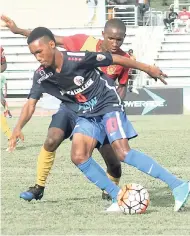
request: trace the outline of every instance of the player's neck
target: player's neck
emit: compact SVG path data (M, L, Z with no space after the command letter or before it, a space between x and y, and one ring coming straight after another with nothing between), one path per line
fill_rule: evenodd
M60 73L64 62L64 58L63 53L62 53L58 50L56 50L55 54L55 58L54 62L55 60L54 66L53 66L56 72L59 73Z
M103 52L104 52L108 51L104 43L104 41L102 41L99 48L100 50L98 51Z

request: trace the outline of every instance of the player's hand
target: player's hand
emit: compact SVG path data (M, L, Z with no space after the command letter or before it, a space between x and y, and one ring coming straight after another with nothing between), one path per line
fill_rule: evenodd
M1 19L3 22L2 26L4 26L10 29L10 31L14 33L15 34L17 34L19 30L19 29L13 20L8 17L4 15L1 15Z
M7 92L5 92L4 95L5 99L7 96Z
M148 74L157 81L158 78L162 83L165 83L163 84L167 85L167 83L165 79L165 78L169 77L167 75L160 70L161 69L155 66L150 66L148 71L147 74Z
M10 139L9 140L8 151L11 152L15 150L18 139L22 139L20 140L24 141L24 136L21 131L20 129L14 129L14 130Z

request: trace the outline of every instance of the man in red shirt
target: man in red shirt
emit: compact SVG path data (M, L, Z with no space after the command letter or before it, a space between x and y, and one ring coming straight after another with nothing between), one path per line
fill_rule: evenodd
M175 25L175 31L177 31L178 33L179 29L179 25L184 25L185 27L185 31L188 32L190 31L190 12L187 11L186 7L183 7L182 12L181 10L178 14L178 19L177 19L174 21Z
M100 52L109 51L113 54L117 54L128 57L129 59L129 55L120 49L121 45L122 45L126 35L126 27L122 21L117 19L111 19L106 23L103 33L102 31L103 40L96 39L92 36L81 34L70 36L55 36L57 46L63 47L68 51L95 51ZM105 143L99 150L104 159L107 166L107 173L111 180L119 185L119 181L121 174L121 165L109 144L107 139ZM125 98L127 84L128 80L128 74L129 68L125 68L121 66L117 65L110 65L112 66L104 67L100 68L108 77L114 80L118 79L119 85L117 90L121 98ZM45 160L48 155L54 152L54 158L52 155L52 164L45 170L49 169L50 170L53 164L53 161L55 157L55 151L64 139L57 128L53 132L49 132L53 127L48 130L48 136L45 142L43 154L44 155L40 154L39 158ZM8 28L14 33L23 35L28 37L31 31L23 29L18 28L14 22L14 21L5 16L0 17L5 23ZM42 180L39 185L41 186L45 186L45 182L49 173L45 174L42 170L41 173L36 179L43 179L43 183ZM53 147L52 146L52 141L54 136L60 137L59 140L55 140L54 149L49 150L49 146ZM110 198L104 192L103 194L103 198ZM50 144L48 144L48 140L51 140ZM39 171L39 165L38 168ZM37 172L40 173L40 171Z

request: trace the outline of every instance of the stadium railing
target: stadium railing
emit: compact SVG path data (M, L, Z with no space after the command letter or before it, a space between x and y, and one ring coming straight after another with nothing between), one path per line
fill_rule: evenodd
M137 26L138 26L138 7L134 5L106 5L106 19L117 18L118 18L125 22L126 25ZM111 12L110 10L111 8Z

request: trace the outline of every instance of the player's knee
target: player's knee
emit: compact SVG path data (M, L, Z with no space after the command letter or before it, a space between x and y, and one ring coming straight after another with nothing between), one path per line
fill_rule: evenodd
M108 174L115 178L120 178L121 176L122 171L121 166L121 162L118 160L116 160L116 161L110 164L111 163L107 163L107 170Z
M78 165L85 162L90 156L91 155L87 154L89 153L83 150L79 150L75 149L76 150L72 151L71 155L71 159L74 164L77 165Z
M58 137L47 137L45 143L44 142L44 147L47 151L52 152L54 152L58 147L62 141L62 138Z
M123 162L127 156L127 155L130 150L126 150L121 148L122 149L118 149L117 152L117 156L119 160Z

